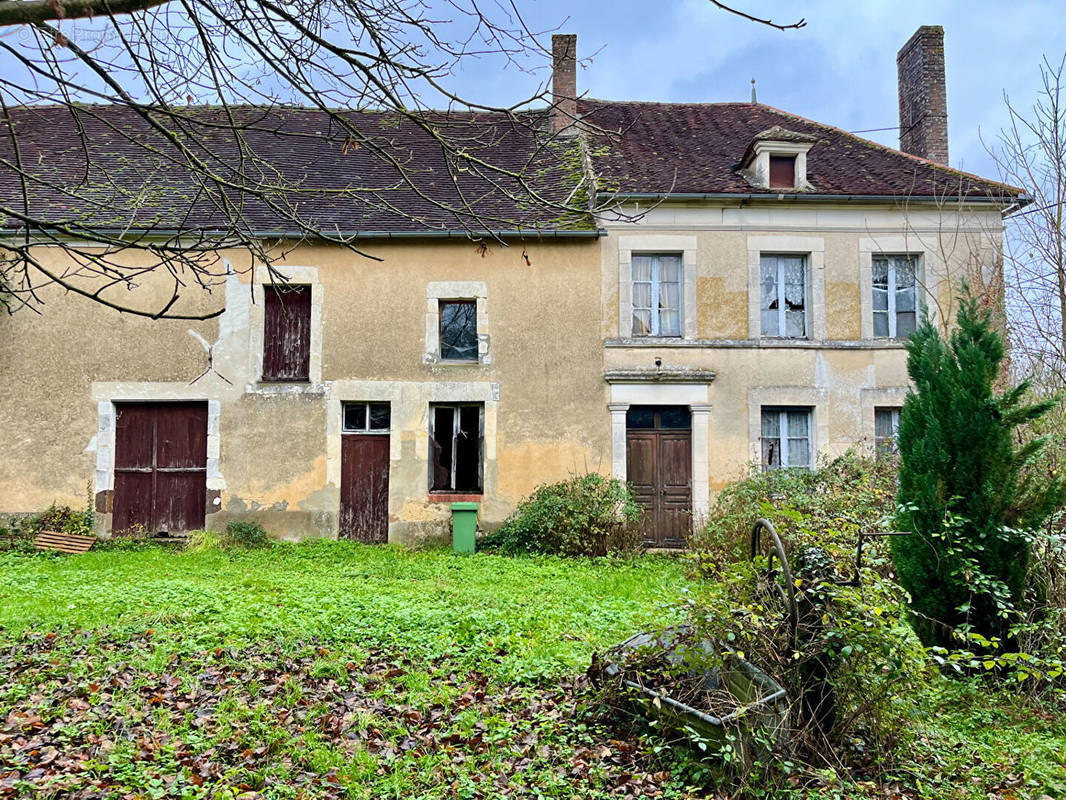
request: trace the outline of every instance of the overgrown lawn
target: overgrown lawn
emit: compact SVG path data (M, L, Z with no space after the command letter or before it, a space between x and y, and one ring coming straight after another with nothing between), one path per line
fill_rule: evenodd
M0 797L396 797L605 796L631 793L685 796L682 777L662 768L648 742L625 735L589 714L571 685L593 654L644 627L668 623L671 603L686 583L682 563L665 557L614 561L508 558L321 542L248 552L102 549L78 557L0 554L0 753Z

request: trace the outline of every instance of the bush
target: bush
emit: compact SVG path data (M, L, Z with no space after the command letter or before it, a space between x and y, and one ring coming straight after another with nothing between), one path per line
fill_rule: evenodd
M259 523L252 521L235 520L227 522L225 534L220 538L224 547L252 549L257 549L271 546L272 541L269 535Z
M895 461L849 453L813 471L792 470L755 473L723 490L694 542L694 559L705 580L686 598L686 616L699 640L718 642L719 662L739 655L767 673L786 689L790 707L788 730L783 742L764 738L753 761L737 757L749 750L732 741L717 755L734 768L737 796L775 796L798 783L815 780L829 764L859 779L879 772L906 754L899 741L913 722L924 684L934 672L917 637L907 622L906 594L892 578L879 540L868 542L859 583L853 582L858 531L876 529L894 513ZM767 517L780 532L792 568L798 615L796 638L793 646L780 573L767 574L765 558L749 560L748 543L752 525L758 517ZM714 658L704 666L717 666Z
M781 532L787 531L784 543L789 550L814 545L827 549L838 563L844 564L853 561L859 531L879 528L883 520L894 514L896 460L888 457L875 458L859 452L850 451L814 470L754 470L748 478L729 484L718 496L703 526L694 537L693 548L704 557L722 563L746 558L751 527L757 518L765 517Z
M94 521L92 511L78 511L66 506L53 505L37 516L32 518L22 525L22 530L27 531L34 537L44 531L49 531L87 536L94 536Z
M538 487L531 496L521 502L500 528L486 540L485 546L507 554L534 553L570 556L599 556L616 553L630 553L639 549L640 535L638 524L641 511L623 482L591 473L559 483Z

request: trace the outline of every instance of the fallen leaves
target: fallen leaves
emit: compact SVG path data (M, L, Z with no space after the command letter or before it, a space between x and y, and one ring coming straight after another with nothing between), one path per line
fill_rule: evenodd
M106 634L28 634L0 646L0 668L18 676L14 686L0 693L0 798L61 797L76 800L153 797L213 797L220 789L237 798L337 798L375 794L372 786L401 783L414 792L445 786L454 797L521 797L537 786L571 786L586 796L648 797L681 796L677 779L661 769L635 740L619 739L606 727L573 723L582 716L583 682L549 688L494 685L486 675L455 669L444 660L419 664L403 654L370 649L363 658L322 662L337 654L320 644L271 642L197 650L146 632L125 640ZM404 684L411 679L424 680L433 690L413 693Z

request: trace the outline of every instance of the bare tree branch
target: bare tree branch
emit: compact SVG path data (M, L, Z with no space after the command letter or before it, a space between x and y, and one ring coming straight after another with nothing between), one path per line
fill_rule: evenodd
M776 23L767 18L759 18L749 14L717 0L709 0L713 5L721 10L737 15L749 21L757 23L783 31L793 29L799 29L805 27L807 24L806 20L802 18L795 23L785 24Z
M986 148L1004 179L1025 188L1033 203L1008 219L1005 253L1008 306L1014 356L1047 388L1059 389L1066 386L1066 96L1066 54L1055 64L1045 57L1040 67L1042 89L1031 109L1019 109L1008 96L1004 98L1010 122Z
M91 18L109 15L122 15L145 10L171 1L169 0L0 0L0 26L23 24L35 24L54 20Z

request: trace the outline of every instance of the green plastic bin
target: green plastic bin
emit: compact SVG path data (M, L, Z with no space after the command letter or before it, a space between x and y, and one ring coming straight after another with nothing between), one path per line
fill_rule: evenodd
M451 504L453 535L453 551L464 553L474 553L476 548L476 532L478 509L478 504L474 502L456 502Z

